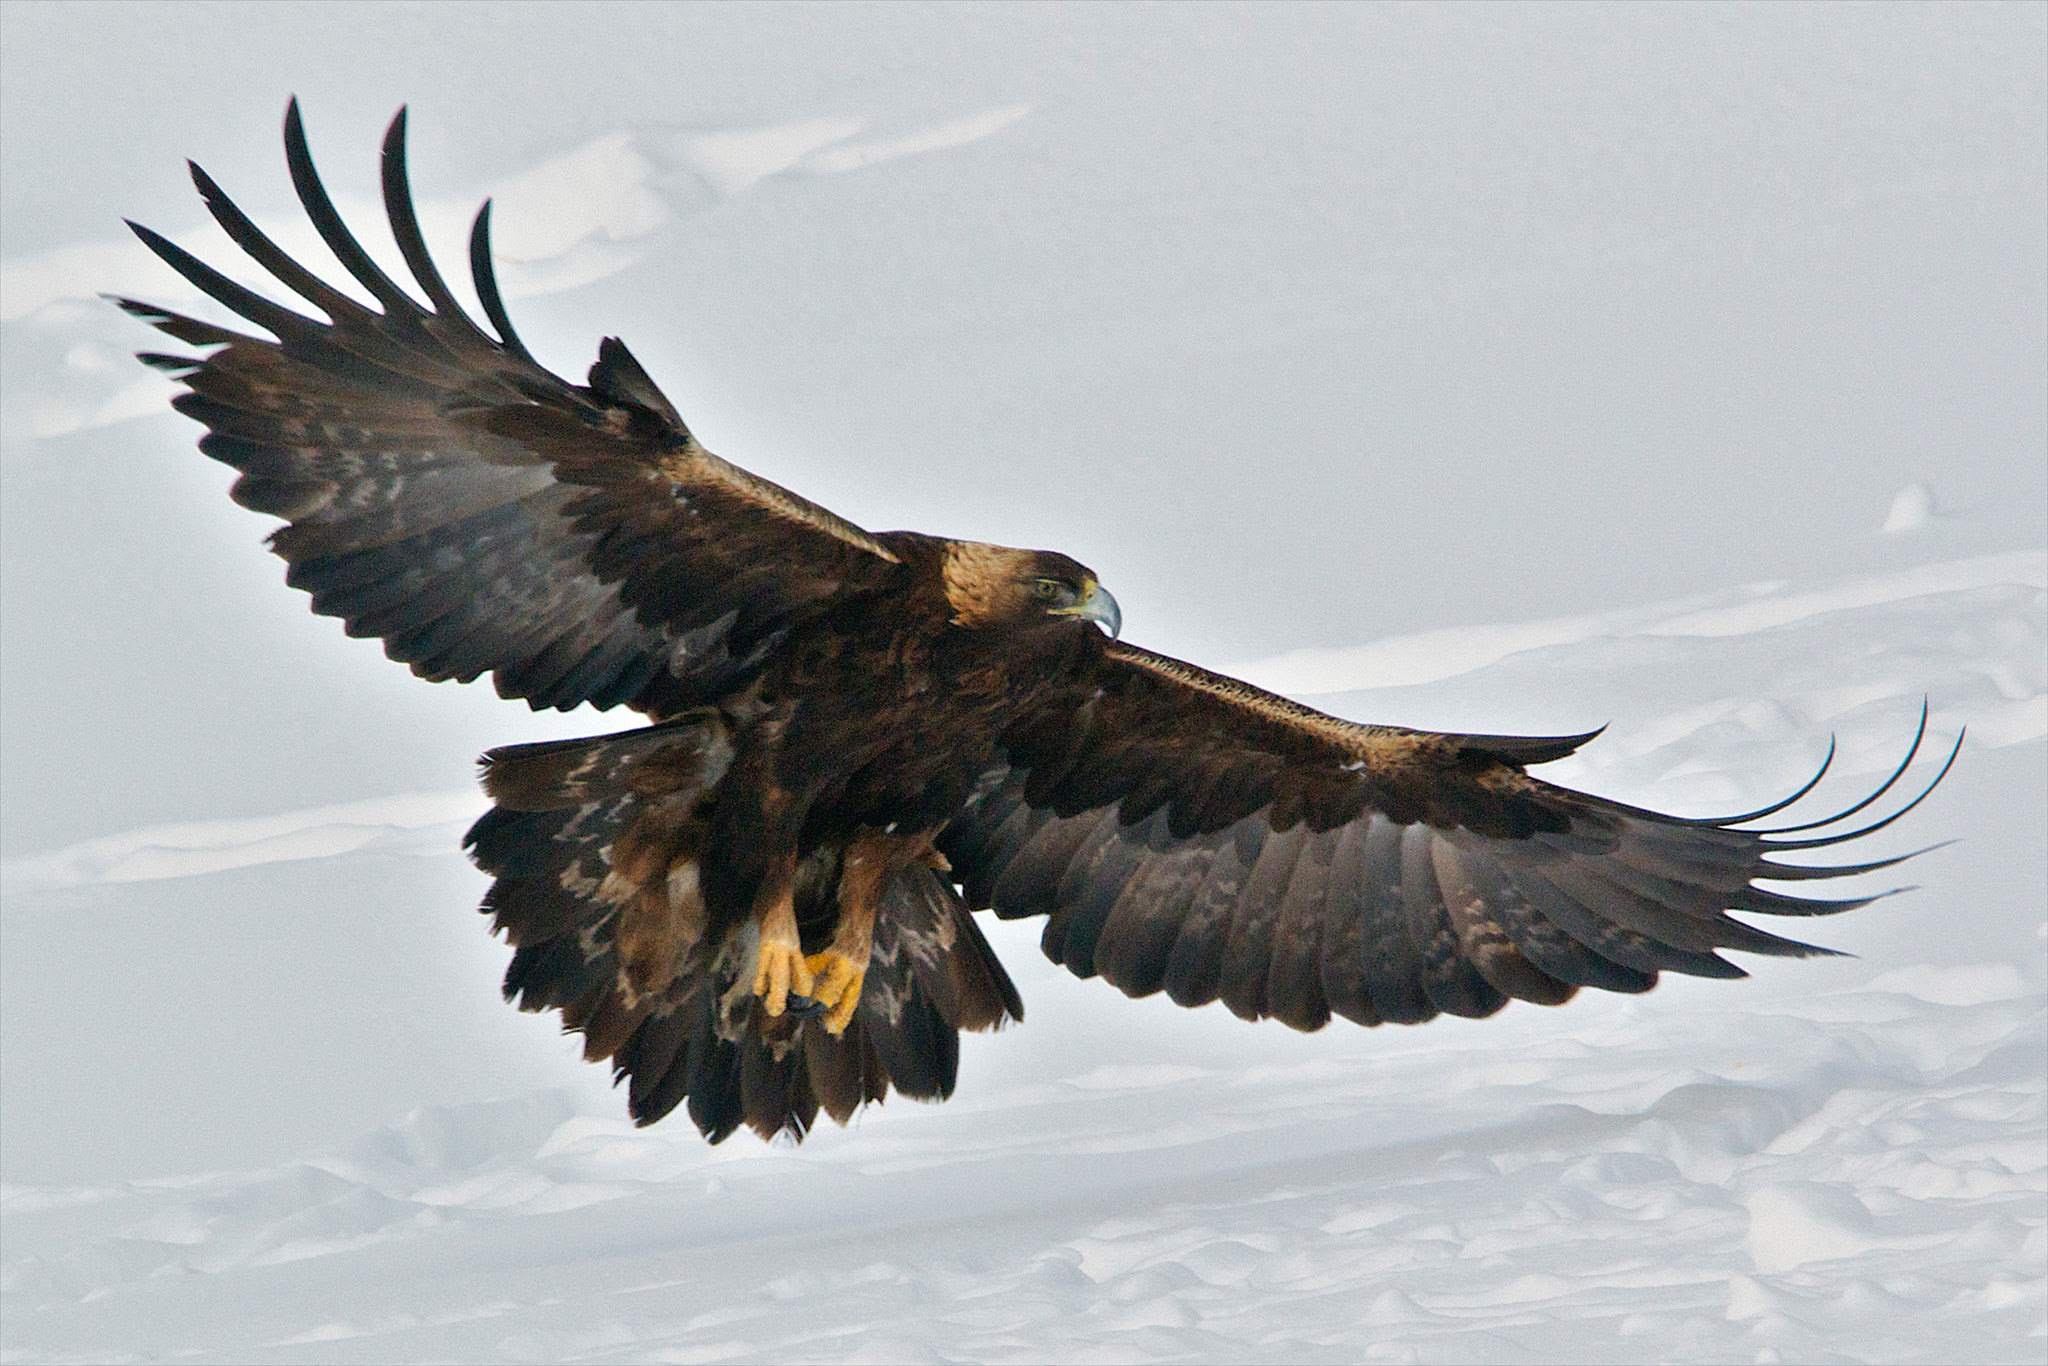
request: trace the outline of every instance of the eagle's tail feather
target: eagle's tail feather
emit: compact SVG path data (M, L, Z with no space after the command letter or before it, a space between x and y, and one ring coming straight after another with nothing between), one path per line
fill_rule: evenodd
M706 828L705 801L730 762L731 744L716 713L700 712L623 734L500 748L483 760L483 784L498 804L475 824L466 840L478 865L496 878L482 906L515 949L505 980L505 994L524 1010L560 1010L565 1029L582 1031L587 1059L611 1059L636 1123L649 1125L685 1103L693 1123L714 1143L745 1125L765 1137L803 1138L821 1110L840 1123L893 1088L916 1099L944 1099L957 1082L959 1030L990 1028L1023 1015L1017 993L950 883L927 862L905 869L884 891L860 1003L843 1034L829 1034L819 1018L766 1015L742 983L751 970L747 924L710 926L695 876ZM829 936L838 872L836 857L820 853L799 874L799 914L808 938Z

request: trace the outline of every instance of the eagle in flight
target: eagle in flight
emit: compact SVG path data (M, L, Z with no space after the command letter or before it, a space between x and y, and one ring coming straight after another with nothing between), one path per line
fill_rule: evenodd
M1759 885L1860 874L1898 861L1792 867L1766 855L1841 845L1898 818L1843 828L1901 777L1829 820L1760 830L1755 823L1805 794L1729 820L1679 819L1562 788L1527 774L1593 738L1447 734L1349 722L1121 640L1117 602L1086 566L1063 554L860 527L707 451L620 340L607 338L580 386L539 366L513 329L493 275L488 202L474 220L469 261L488 332L457 301L426 249L409 191L403 110L382 144L382 197L411 282L394 282L351 235L315 172L295 101L283 127L290 175L310 221L375 307L334 288L279 249L195 164L193 181L227 236L325 321L248 290L156 233L130 224L157 256L267 339L125 299L119 305L204 355L141 355L186 385L174 406L207 427L199 448L241 472L232 497L285 523L269 541L313 606L431 681L491 676L500 695L543 708L630 706L648 723L616 734L495 749L481 760L491 808L465 842L493 883L483 905L514 950L503 989L523 1010L552 1010L627 1082L632 1117L650 1124L680 1105L713 1143L739 1127L801 1137L822 1110L840 1123L889 1092L943 1099L957 1078L958 1034L1023 1018L1019 996L971 914L1044 918L1043 952L1079 976L1314 1031L1335 1015L1364 1025L1493 1014L1510 998L1558 1005L1584 987L1642 993L1664 972L1743 977L1717 949L1792 956L1827 952L1753 927L1729 911L1811 917L1866 903L1795 898Z

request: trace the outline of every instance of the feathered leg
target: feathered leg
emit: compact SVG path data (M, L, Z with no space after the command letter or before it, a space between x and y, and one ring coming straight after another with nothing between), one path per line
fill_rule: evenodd
M782 1016L793 996L809 999L814 990L813 970L803 955L794 905L795 857L793 850L773 855L754 904L753 917L758 941L751 989L768 1017Z
M885 891L900 872L921 859L940 859L932 849L936 830L909 834L870 831L856 837L846 848L838 890L838 916L832 941L824 951L810 956L807 962L817 981L810 994L826 1011L824 1027L830 1034L841 1034L855 1015L872 952L875 921Z

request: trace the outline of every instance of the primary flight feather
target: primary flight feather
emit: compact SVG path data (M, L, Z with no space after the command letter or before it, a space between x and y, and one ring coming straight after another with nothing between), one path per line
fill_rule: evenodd
M1314 1030L1336 1015L1364 1024L1492 1014L1511 997L1556 1005L1586 986L1640 993L1665 971L1738 978L1722 948L1791 956L1826 952L1737 921L1729 912L1823 915L1865 903L1800 899L1758 885L1865 873L1898 860L1814 868L1769 862L1771 852L1836 846L1882 826L1839 826L1893 787L1920 744L1878 792L1828 820L1764 831L1753 824L1799 798L1723 821L1677 819L1547 784L1525 772L1591 739L1442 734L1351 723L1120 640L1119 608L1091 571L1066 555L859 527L706 451L621 342L607 338L581 386L541 368L514 332L492 274L488 203L475 221L469 263L490 332L458 304L425 247L409 193L402 111L383 143L383 199L412 288L388 278L343 223L314 170L295 102L284 122L290 175L312 224L376 307L363 305L290 259L195 166L194 183L230 238L325 321L247 290L145 227L134 231L173 268L268 339L123 299L121 306L206 355L142 355L188 387L174 405L209 428L200 449L240 471L235 500L286 521L270 541L314 606L431 680L480 678L537 708L629 705L649 723L614 735L504 748L484 756L484 786L495 803L466 839L493 884L484 906L515 949L504 987L523 1009L553 1009L628 1081L632 1116L648 1124L681 1105L714 1143L739 1127L802 1135L821 1109L840 1122L891 1089L930 1100L953 1090L959 1033L1022 1018L1020 999L970 913L1045 917L1044 952L1082 977Z

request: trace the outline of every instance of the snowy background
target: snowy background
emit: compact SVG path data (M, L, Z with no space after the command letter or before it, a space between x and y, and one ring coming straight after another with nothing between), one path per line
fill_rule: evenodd
M2048 1349L2048 987L2048 525L2048 11L2036 6L1598 8L97 6L0 7L0 689L0 1360L1400 1360L2039 1361ZM1043 963L1030 925L990 927L1027 1000L1027 1026L966 1044L960 1095L941 1108L894 1102L795 1147L640 1130L570 1041L495 999L505 954L472 911L483 881L456 852L482 748L617 724L589 714L535 716L478 688L427 687L306 610L157 382L126 358L152 336L94 296L192 297L118 228L125 214L226 259L181 169L192 155L291 246L302 244L276 131L291 91L344 211L368 211L382 125L411 102L416 188L445 252L490 193L515 317L542 360L578 376L606 332L624 336L711 447L860 521L1068 550L1118 592L1131 637L1362 718L1483 731L1611 730L1546 777L1689 814L1741 809L1788 790L1841 737L1824 804L1895 763L1926 695L1937 739L1972 732L1949 783L1871 853L1960 839L1907 869L1920 889L1810 930L1854 959L1751 963L1757 976L1407 1029L1290 1031L1123 997Z

